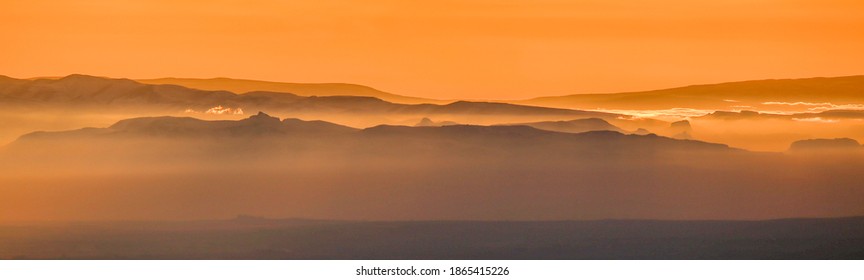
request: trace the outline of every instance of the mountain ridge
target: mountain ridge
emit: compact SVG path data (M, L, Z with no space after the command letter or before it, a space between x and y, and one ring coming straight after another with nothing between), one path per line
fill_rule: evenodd
M625 133L626 131L616 126L611 124L607 121L600 118L586 118L584 119L577 119L565 121L549 121L525 123L501 124L501 126L514 125L523 125L545 130L573 133L578 133L592 131L600 131L605 130Z
M620 116L619 114L511 104L505 103L457 101L444 104L402 104L389 102L376 97L362 96L300 96L295 94L265 91L256 91L243 94L238 94L227 91L210 91L187 88L179 85L156 85L144 84L128 79L116 79L74 74L59 79L11 80L0 85L0 100L9 101L4 105L37 104L41 106L60 105L67 106L71 104L85 106L96 106L103 110L112 107L124 106L137 108L154 106L164 110L182 111L187 110L203 112L215 106L256 111L275 111L353 114L359 113L370 114L411 114L418 115L441 114L460 114L479 115L502 114L519 114L610 117Z
M614 93L595 93L548 96L512 101L512 103L519 104L556 107L591 109L595 108L612 109L660 109L685 108L722 110L737 106L765 107L771 105L775 107L786 104L762 104L767 102L790 103L800 102L811 103L834 103L839 104L852 103L863 104L864 98L861 94L864 87L864 75L853 75L851 76L803 78L791 79L767 79L693 85L652 90Z
M365 96L378 98L388 102L408 104L444 104L452 101L448 101L400 95L384 92L369 86L347 83L297 83L279 82L244 79L238 79L222 77L212 78L179 78L169 77L167 78L145 79L137 79L136 81L147 84L174 84L202 90L226 90L241 94L258 91L282 92L291 93L300 96Z
M423 141L432 140L442 140L460 142L470 142L474 140L481 140L478 144L488 141L507 144L516 141L543 141L551 143L576 144L585 141L612 144L633 141L644 143L650 143L649 148L680 144L688 147L723 150L738 150L727 145L700 141L674 139L655 135L630 135L619 132L606 130L571 133L539 129L526 125L500 125L492 126L470 125L452 125L436 127L425 127L386 125L380 125L363 129L358 129L322 121L306 121L292 118L280 119L259 111L258 114L239 120L204 120L188 117L144 117L121 120L112 125L102 128L85 128L73 130L49 132L41 131L24 134L8 146L10 146L33 140L61 140L65 137L110 137L123 135L204 137L212 136L253 137L264 135L283 135L287 137L300 137L304 136L319 137L323 133L330 135L349 135L360 137L398 136L399 142L414 139Z

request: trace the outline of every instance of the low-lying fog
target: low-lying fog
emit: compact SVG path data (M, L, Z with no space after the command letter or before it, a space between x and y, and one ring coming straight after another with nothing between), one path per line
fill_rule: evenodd
M284 122L265 116L242 121L214 123L172 119L128 123L114 128L31 135L7 147L0 154L0 222L91 220L178 220L230 218L242 213L258 216L361 220L548 220L571 219L756 219L864 215L864 186L857 177L864 168L864 157L860 152L780 153L754 153L706 143L606 132L566 134L521 127L446 126L442 127L381 127L359 130L322 123Z

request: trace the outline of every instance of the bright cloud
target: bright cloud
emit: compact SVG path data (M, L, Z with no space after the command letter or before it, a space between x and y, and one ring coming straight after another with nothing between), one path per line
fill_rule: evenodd
M242 108L236 108L224 107L220 105L210 108L204 112L205 114L226 115L244 115ZM186 109L183 113L200 113L202 112L191 109Z
M835 120L823 119L819 117L815 117L813 118L793 118L792 120L796 121L807 122L812 122L831 123L835 123L839 121Z
M673 109L657 110L620 110L600 109L596 109L597 111L601 111L621 114L633 116L639 118L647 118L670 119L674 120L705 115L714 112L713 110L706 110L687 108L671 108Z
M762 105L775 105L798 106L812 106L806 110L810 111L822 111L843 109L850 110L864 110L864 104L836 104L825 102L818 103L810 102L780 102L773 101L769 102L763 102Z

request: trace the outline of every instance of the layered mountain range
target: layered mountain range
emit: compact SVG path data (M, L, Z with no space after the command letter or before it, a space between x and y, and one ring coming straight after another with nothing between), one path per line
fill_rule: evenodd
M338 95L341 91L326 95L301 96L290 92L254 91L238 94L223 90L214 91L194 89L176 85L164 84L156 85L144 84L128 79L112 79L81 75L72 75L57 79L20 80L0 76L0 99L4 107L27 106L79 106L92 107L104 110L156 109L168 112L189 110L204 112L213 107L241 108L248 111L265 111L277 113L300 114L304 113L327 114L398 114L422 116L449 115L534 115L562 117L615 117L619 114L517 105L503 103L455 101L445 105L427 104L405 104L393 103L371 96ZM344 91L348 94L359 93L354 91Z
M61 78L26 80L0 77L0 135L10 144L0 147L0 221L67 220L170 220L217 219L247 213L258 216L356 220L523 220L618 219L758 219L862 215L864 190L855 178L864 167L860 113L852 103L839 105L831 102L855 102L855 77L805 80L747 82L661 91L643 96L672 107L694 96L677 93L693 91L729 99L721 102L793 107L800 111L710 110L695 117L654 119L627 114L625 109L608 112L530 106L497 102L426 102L349 84L295 84L226 80L179 80L195 88L161 83L175 80L139 81L74 75ZM767 93L748 99L740 93L723 95L743 88L764 89ZM838 96L807 100L815 91L837 89ZM768 94L789 87L793 95ZM638 102L622 94L621 102ZM644 109L659 108L646 101Z
M747 152L724 145L650 135L624 134L610 130L570 133L542 130L526 125L487 126L465 125L422 127L382 125L360 130L326 122L276 118L260 112L246 119L210 121L183 117L149 117L124 120L107 127L26 134L0 152L1 182L0 209L6 220L71 219L211 219L242 212L265 216L292 216L327 219L370 220L539 220L617 218L675 219L756 219L801 216L844 216L864 212L859 200L864 192L852 175L864 165L864 158L854 154L780 154Z

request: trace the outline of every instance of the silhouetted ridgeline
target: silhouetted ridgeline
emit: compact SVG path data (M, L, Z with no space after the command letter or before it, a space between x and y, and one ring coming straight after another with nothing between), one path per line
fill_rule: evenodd
M617 118L622 115L610 113L560 109L485 102L433 102L437 104L414 104L419 100L408 97L386 94L367 87L342 84L317 84L313 85L276 83L275 87L264 86L260 89L297 89L299 95L290 92L254 91L239 94L222 90L202 90L167 84L144 84L128 79L113 79L81 75L70 75L62 78L25 80L0 76L0 124L0 145L8 143L23 134L35 131L55 131L89 127L105 127L120 120L145 116L189 116L208 119L240 119L261 110L289 118L323 120L355 127L369 127L382 124L412 125L422 118L446 119L456 123L489 124L505 122L525 122L587 118ZM394 101L405 101L412 104L391 103Z
M187 109L199 112L204 112L213 107L220 106L231 108L241 108L247 112L264 111L288 114L314 113L323 114L356 114L431 115L535 115L567 117L614 117L619 115L610 113L557 109L499 103L458 101L443 105L427 104L398 104L367 96L300 96L286 92L255 91L242 94L237 94L226 91L208 91L167 84L154 85L141 83L127 79L112 79L81 75L71 75L58 79L19 80L6 77L0 80L0 99L4 107L25 107L34 106L45 109L55 106L85 106L80 109L98 108L103 112L122 110L176 112L182 112Z
M160 79L140 79L136 81L146 84L163 84L178 85L197 89L217 91L224 90L239 93L244 93L260 91L279 92L288 92L303 96L363 96L379 98L388 102L410 104L442 104L451 103L452 101L437 100L405 96L388 93L367 86L341 83L290 83L224 78L201 79L179 78L162 78Z
M813 151L824 151L847 152L864 151L861 145L856 140L847 138L837 138L835 139L811 139L796 141L790 147L790 151L796 152Z
M714 84L698 85L650 91L602 94L578 94L563 96L541 97L520 101L516 103L540 106L571 108L640 109L658 109L685 108L719 110L727 110L736 106L747 106L752 109L767 110L787 107L791 103L803 102L817 104L823 103L844 104L864 104L864 98L861 94L861 90L864 86L864 76L848 76L845 77L759 80Z
M607 121L599 118L588 118L584 119L580 119L565 121L550 121L526 123L508 124L511 125L521 125L533 127L539 129L572 133L579 133L591 131L612 131L625 133L626 131L618 127L611 124Z
M627 135L610 131L597 131L574 134L541 130L526 126L474 126L462 125L435 127L378 126L360 130L320 121L280 120L262 113L240 121L208 121L173 117L139 118L122 121L106 128L92 128L63 132L43 132L26 135L0 152L0 210L5 221L49 220L212 219L240 212L259 215L355 220L508 220L619 219L757 219L862 215L864 211L864 188L856 178L864 166L864 157L826 154L798 155L746 152L725 145L647 135Z

